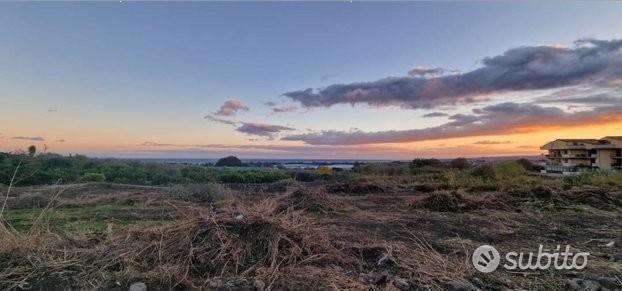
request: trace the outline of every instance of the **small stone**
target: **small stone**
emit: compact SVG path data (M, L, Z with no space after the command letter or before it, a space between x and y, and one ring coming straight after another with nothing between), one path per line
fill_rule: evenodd
M147 287L145 283L141 282L137 282L130 285L129 290L130 291L146 291L147 289Z
M594 280L596 281L604 287L606 287L612 289L616 289L620 287L619 282L616 278L603 277L599 277Z
M471 291L480 290L468 282L453 281L450 281L445 283L445 289L443 290L452 291Z
M369 284L377 285L385 282L388 276L388 274L386 271L382 272L373 272L373 271L366 274L362 273L360 277L363 282Z
M614 243L616 242L612 241L608 243L604 246L608 247L612 247L616 244Z
M240 221L244 219L244 216L241 214L238 215L234 217L235 220Z
M397 277L393 279L393 285L400 290L410 290L410 285L407 280Z
M577 278L575 278L567 281L570 288L570 290L581 291L596 291L601 290L601 286L598 282L590 280L586 280Z
M257 279L258 280L254 280L253 285L256 289L262 291L260 290L264 290L265 286L265 283L261 280Z

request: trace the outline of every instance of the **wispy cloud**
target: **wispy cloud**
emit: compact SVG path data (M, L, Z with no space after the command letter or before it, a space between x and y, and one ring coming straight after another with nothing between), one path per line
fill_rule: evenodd
M222 116L232 116L236 114L237 112L242 111L246 111L251 110L246 106L245 106L240 102L242 101L231 99L233 100L228 100L222 105L218 111L214 113L215 115Z
M271 115L282 113L293 112L297 110L299 108L296 106L285 106L283 107L275 107L271 108L270 116Z
M449 114L441 112L434 112L426 114L425 114L421 117L427 118L442 117L449 116Z
M443 69L415 69L410 72L411 76L399 77L392 77L370 82L331 85L320 90L308 89L284 93L283 96L298 102L306 107L328 107L338 104L367 104L373 106L399 105L405 108L431 108L446 105L472 103L486 99L488 95L501 92L535 90L557 88L576 85L605 86L615 85L622 77L622 40L610 40L583 39L575 42L573 47L538 46L528 46L511 49L501 55L485 58L480 68L464 73L436 76Z
M45 141L45 139L43 137L39 136L32 136L34 137L26 136L14 136L16 137L12 137L12 139L17 140L21 140L38 141Z
M261 123L243 123L240 127L236 128L236 131L251 135L264 136L268 137L272 137L276 134L285 131L290 131L295 129L293 128L284 126L267 124Z
M472 144L481 145L494 145L505 144L509 144L513 142L509 141L495 141L487 140L483 140L481 141L477 141Z
M66 140L64 139L58 139L56 140L55 141L55 142L62 143L66 142Z
M238 123L235 121L233 121L220 118L211 115L207 115L203 118L213 122L225 124L230 125L235 125Z

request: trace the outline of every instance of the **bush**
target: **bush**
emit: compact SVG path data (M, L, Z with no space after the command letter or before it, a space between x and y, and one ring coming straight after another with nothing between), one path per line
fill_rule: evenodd
M410 165L412 169L413 168L430 167L437 167L442 166L442 162L440 160L436 159L421 159L417 158L412 161Z
M106 181L106 177L104 174L98 173L86 173L80 177L80 180L84 182L102 182Z
M461 157L459 158L458 158L451 160L449 166L453 168L460 169L466 169L470 167L471 165L469 161L465 158Z
M472 170L471 174L476 177L478 177L487 180L496 180L497 177L495 169L491 164L485 164L479 166Z
M179 185L172 188L170 194L172 198L180 200L189 202L202 203L212 203L221 200L231 194L224 187L218 184L210 183L205 184L190 184L182 186Z
M225 157L218 160L215 165L217 167L240 167L243 165L241 161L241 160L234 156L227 156L229 157Z

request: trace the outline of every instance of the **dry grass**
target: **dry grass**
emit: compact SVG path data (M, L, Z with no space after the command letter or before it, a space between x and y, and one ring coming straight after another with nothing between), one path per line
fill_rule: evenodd
M107 234L97 239L65 234L56 234L46 230L39 224L25 235L12 231L1 237L0 289L27 288L39 285L105 289L110 282L118 281L123 282L137 278L163 286L190 288L200 288L209 283L210 278L221 277L227 278L246 277L261 279L270 287L289 270L313 265L351 267L356 265L355 261L343 255L340 243L332 241L325 230L311 219L303 216L298 212L275 213L276 203L272 200L264 200L254 205L240 206L215 213L201 208L187 208L183 210L184 217L177 222L167 226L147 229L136 229L120 234Z

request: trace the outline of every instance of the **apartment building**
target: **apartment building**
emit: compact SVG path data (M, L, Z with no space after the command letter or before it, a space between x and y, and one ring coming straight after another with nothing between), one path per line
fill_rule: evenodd
M609 136L599 139L558 139L542 146L541 150L548 150L548 154L545 156L547 160L545 168L547 172L560 173L573 173L588 169L598 169L607 170L622 169L622 136Z

